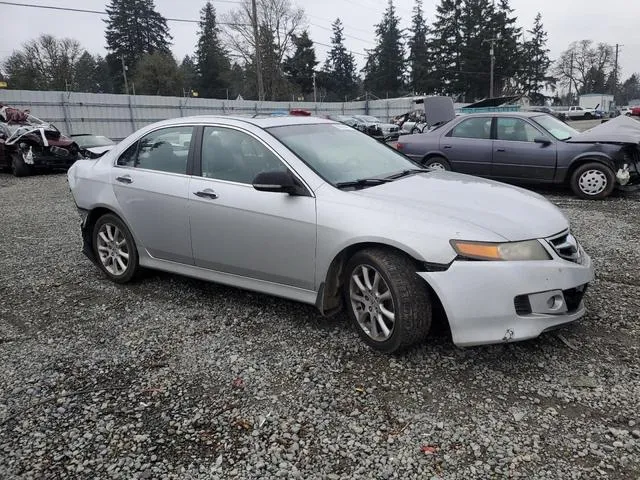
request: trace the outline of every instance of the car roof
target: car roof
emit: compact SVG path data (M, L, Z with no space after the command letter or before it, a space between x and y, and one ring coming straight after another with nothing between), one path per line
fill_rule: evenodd
M480 117L488 117L486 116L495 117L519 117L528 118L532 117L541 116L541 112L529 111L527 112L499 112L469 113L459 118Z
M200 115L202 116L179 117L161 122L165 125L170 125L186 123L201 122L221 123L230 121L243 122L262 128L266 128L293 125L318 124L326 123L329 124L337 122L324 118L311 116L300 116L288 115L268 116L216 115Z

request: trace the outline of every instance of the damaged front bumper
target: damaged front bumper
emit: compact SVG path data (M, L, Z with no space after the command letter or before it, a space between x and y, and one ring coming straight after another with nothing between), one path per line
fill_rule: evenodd
M435 272L418 272L419 276L429 283L440 299L448 318L454 343L459 346L469 346L526 340L537 337L543 332L577 320L585 314L583 298L587 285L595 278L591 258L579 247L579 262L562 259L552 248L547 248L553 260L535 261L454 261L447 271Z

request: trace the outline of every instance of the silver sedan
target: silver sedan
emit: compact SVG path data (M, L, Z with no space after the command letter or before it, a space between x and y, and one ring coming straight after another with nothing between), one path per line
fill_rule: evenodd
M559 325L579 319L585 312L583 295L594 274L589 257L574 238L562 213L540 195L485 179L420 167L406 156L345 125L323 119L294 116L261 118L199 117L175 119L150 125L130 136L99 159L77 161L67 173L71 191L82 218L83 250L112 281L124 283L133 279L141 267L162 270L314 304L325 316L346 309L357 331L371 347L391 353L423 341L429 333L434 311L444 311L455 344L472 345L529 339Z

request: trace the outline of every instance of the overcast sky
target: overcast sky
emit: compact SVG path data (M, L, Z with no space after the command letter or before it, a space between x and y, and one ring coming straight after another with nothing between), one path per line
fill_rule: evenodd
M640 71L640 0L510 0L521 27L529 29L537 12L542 12L544 25L549 35L548 45L553 60L574 40L588 39L613 44L620 43L620 60L623 78ZM26 41L45 32L59 37L68 36L77 39L91 53L105 54L104 25L101 15L67 12L23 7L0 4L0 18L2 22L2 41L0 45L0 58L4 58ZM304 9L307 15L311 37L315 41L328 44L331 35L330 25L338 15L345 25L346 45L355 53L360 67L364 65L364 57L358 54L373 46L375 24L379 22L386 5L387 0L291 0ZM179 61L186 54L192 54L196 40L197 24L169 22L173 43L172 49ZM197 19L205 0L154 0L159 12L167 17ZM14 3L24 3L96 10L104 10L106 0L14 0ZM403 27L408 27L414 0L394 0ZM233 0L212 0L219 16L236 7ZM433 20L437 0L423 0L428 23ZM317 58L323 63L327 49L316 44Z

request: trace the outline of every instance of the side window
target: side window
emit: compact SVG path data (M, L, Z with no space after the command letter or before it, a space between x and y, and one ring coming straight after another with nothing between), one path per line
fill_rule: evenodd
M540 132L527 122L521 119L515 118L497 118L497 140L528 142L533 142L536 137L543 136Z
M193 126L180 126L162 129L149 133L125 151L118 160L117 165L128 166L164 172L186 174L188 154L193 133Z
M258 173L277 170L286 171L286 166L263 144L250 135L234 129L218 127L205 127L203 136L202 153L202 177L230 181L247 184L251 184Z
M463 120L451 130L448 135L452 137L480 139L491 139L491 118L483 117L476 117Z

